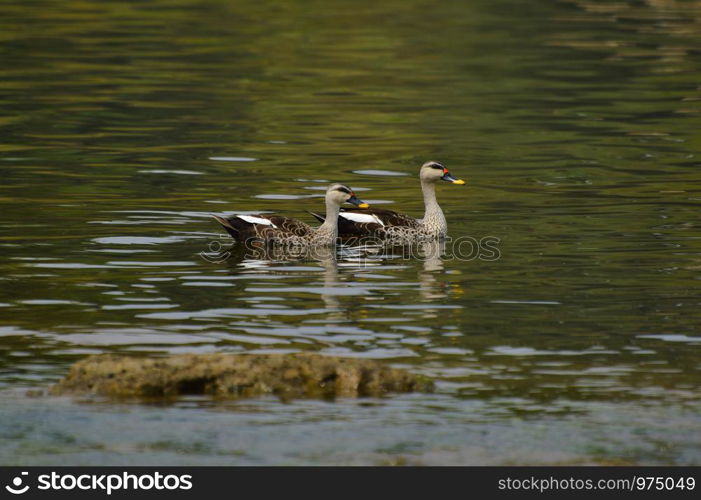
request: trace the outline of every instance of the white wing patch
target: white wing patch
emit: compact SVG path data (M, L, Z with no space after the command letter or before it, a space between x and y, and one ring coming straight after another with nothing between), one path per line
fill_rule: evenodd
M375 215L371 214L351 213L345 212L338 214L345 219L351 221L359 223L375 223L382 226L386 225Z
M277 229L277 226L269 220L264 218L247 215L237 215L236 217L242 220L251 224L267 225Z

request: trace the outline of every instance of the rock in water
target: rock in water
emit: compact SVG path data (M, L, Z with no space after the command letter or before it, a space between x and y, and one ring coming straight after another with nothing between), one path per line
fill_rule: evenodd
M404 370L392 368L376 361L301 353L297 354L190 354L156 358L104 355L91 356L74 364L66 377L51 389L51 393L58 395L73 394L95 394L112 397L129 398L171 398L187 394L202 394L220 398L235 398L274 394L283 399L381 396L391 392L427 392L433 390L433 383L425 377L414 375Z

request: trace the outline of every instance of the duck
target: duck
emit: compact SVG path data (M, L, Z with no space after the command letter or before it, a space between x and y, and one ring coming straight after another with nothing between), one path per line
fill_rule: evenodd
M262 242L276 246L306 247L319 246L330 246L335 244L338 237L338 222L341 205L346 202L350 203L362 209L370 206L358 198L349 186L335 182L327 188L325 195L326 210L325 219L319 227L313 227L298 219L277 215L236 215L228 218L212 215L235 240L242 243L247 243L251 241Z
M425 212L423 218L417 219L405 214L383 209L366 209L362 207L350 209L341 209L338 215L338 226L339 236L346 241L367 237L377 238L381 241L405 244L444 238L447 234L447 223L443 212L436 199L435 188L438 181L446 181L456 185L464 185L465 181L454 177L446 167L436 161L428 161L421 166L419 176L425 204ZM326 217L316 213L309 212L321 222L325 222Z

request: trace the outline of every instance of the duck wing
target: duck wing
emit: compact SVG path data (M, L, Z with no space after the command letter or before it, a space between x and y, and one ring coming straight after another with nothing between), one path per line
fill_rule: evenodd
M296 236L303 236L313 231L312 227L301 221L288 217L273 215L237 215L227 218L225 218L214 215L213 216L233 238L239 241L246 241L250 239L273 240L278 240Z
M276 226L279 232L288 235L304 236L314 231L314 228L300 220L283 216L271 215L265 217L269 220Z
M338 230L339 236L343 238L356 237L371 235L383 236L387 228L393 227L408 228L414 228L418 229L420 226L420 221L410 216L389 210L372 208L368 209L350 208L341 208L338 220ZM325 221L325 216L314 212L307 211L313 216L322 223Z
M341 212L339 215L339 224L346 222L364 223L377 224L382 226L419 227L420 221L410 216L389 210L379 209L363 209L341 208ZM306 212L315 217L322 224L325 220L325 215L309 211Z
M379 223L383 226L408 227L419 227L419 221L411 216L393 211L384 209L376 209L372 208L368 209L347 208L342 208L339 216L348 220L350 220L362 218L363 222Z
M409 228L419 228L419 222L415 219L409 216L389 210L381 209L342 209L339 214L338 225L339 236L343 238L368 236L372 235L384 238L388 228L396 227Z

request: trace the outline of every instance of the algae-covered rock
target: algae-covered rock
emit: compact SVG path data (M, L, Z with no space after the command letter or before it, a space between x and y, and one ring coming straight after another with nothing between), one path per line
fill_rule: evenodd
M152 358L105 355L91 356L74 364L66 377L51 389L52 394L96 394L113 397L168 398L186 394L201 394L224 398L250 397L265 394L274 394L284 399L380 396L390 392L431 391L434 383L424 377L414 375L404 370L392 368L377 361L301 354L191 354Z

